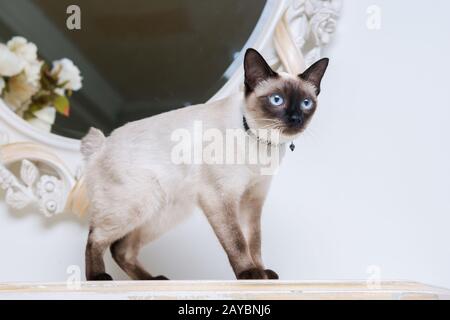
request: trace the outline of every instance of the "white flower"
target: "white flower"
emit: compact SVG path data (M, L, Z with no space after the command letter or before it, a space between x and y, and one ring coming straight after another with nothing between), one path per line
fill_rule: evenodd
M9 77L14 76L20 73L24 69L25 65L25 61L9 50L7 46L3 44L0 44L0 76L5 76Z
M35 44L27 41L25 38L21 37L14 37L9 41L7 42L7 46L11 52L15 53L16 55L24 60L28 63L34 63L37 59L37 48Z
M23 60L24 64L24 69L26 78L29 83L35 87L39 87L41 77L40 72L42 66L42 62L38 60L37 52L37 48L35 44L27 41L24 37L13 37L7 44L8 49L18 57Z
M64 88L69 90L76 91L82 88L82 78L80 74L80 70L74 64L70 59L65 58L60 60L53 62L53 67L51 73L56 76L57 76L59 85L64 85Z
M41 74L41 70L43 63L44 62L36 60L35 62L26 64L24 71L26 77L28 82L32 85L36 87L40 87Z
M65 94L65 90L62 88L55 88L54 91L54 93L60 96L64 96Z
M1 77L0 78L0 95L2 94L3 90L4 89L6 84L5 83L4 79Z

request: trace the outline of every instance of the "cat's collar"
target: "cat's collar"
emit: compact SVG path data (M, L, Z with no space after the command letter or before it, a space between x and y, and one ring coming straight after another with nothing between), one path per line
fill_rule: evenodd
M261 138L251 130L249 126L245 116L243 116L243 126L246 133L250 136L254 137L257 141L265 144L269 146L277 146L282 145L285 143L273 144L272 142ZM295 147L294 143L292 141L289 147L292 150L290 151L294 151Z

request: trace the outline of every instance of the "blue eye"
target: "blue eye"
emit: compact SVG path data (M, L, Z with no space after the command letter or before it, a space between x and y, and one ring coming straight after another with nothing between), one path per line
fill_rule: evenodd
M304 99L301 103L301 109L305 111L308 111L312 109L313 103L310 99Z
M283 104L284 102L284 101L283 97L277 94L272 94L274 95L269 96L269 100L272 105L275 106L279 106Z

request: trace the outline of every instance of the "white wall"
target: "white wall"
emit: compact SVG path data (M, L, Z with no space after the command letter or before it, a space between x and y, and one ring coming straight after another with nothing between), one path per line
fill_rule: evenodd
M448 17L450 2L444 0L427 2L418 0L353 1L347 0L334 44L327 52L332 61L324 84L320 109L311 128L298 143L296 152L288 157L273 187L265 217L265 245L266 261L288 279L344 279L367 278L366 269L371 265L379 266L382 278L415 280L450 287L450 124L450 94L448 77L450 73L450 21ZM366 26L366 8L375 3L382 9L382 24L380 31L369 31Z
M429 3L422 0L346 0L334 44L326 52L332 61L324 82L320 108L310 128L298 142L296 152L288 154L280 173L275 179L264 213L263 250L267 266L277 271L283 279L366 279L368 266L378 266L382 279L403 279L450 287L450 189L450 92L447 78L450 70L449 18L450 4L447 0L435 0ZM35 281L66 280L66 266L74 264L83 266L84 247L87 227L66 216L52 222L33 214L7 212L2 201L0 207L0 246L2 250L0 281ZM142 254L142 260L154 274L163 274L175 279L233 279L226 257L203 216L199 214L146 248ZM366 26L366 8L374 3L382 8L382 28L378 31L369 31ZM108 268L117 279L127 279L108 257Z

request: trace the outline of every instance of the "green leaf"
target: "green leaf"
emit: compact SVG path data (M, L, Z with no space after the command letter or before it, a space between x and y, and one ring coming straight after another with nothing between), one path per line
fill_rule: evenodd
M54 106L57 111L58 112L66 116L69 116L70 107L69 100L64 96L57 96L53 102Z
M60 88L64 88L69 82L69 80L67 80L61 83L56 85L56 87Z
M8 92L10 91L9 78L11 77L4 77L5 85L4 92Z
M26 110L23 115L23 118L26 120L28 120L36 118L36 117L33 112L29 111L31 110Z

